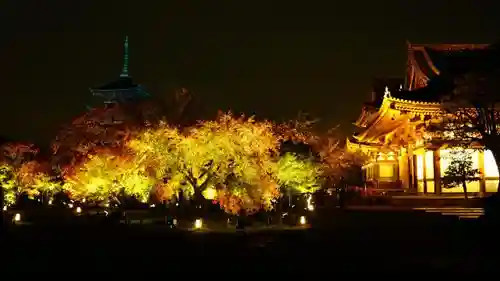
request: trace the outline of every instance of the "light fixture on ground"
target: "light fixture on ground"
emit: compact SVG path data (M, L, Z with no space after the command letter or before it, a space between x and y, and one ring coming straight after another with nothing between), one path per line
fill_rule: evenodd
M194 223L194 229L201 229L203 225L203 223L202 219L196 219Z
M72 203L69 203L68 206L69 208L73 208L74 207Z
M299 222L301 225L305 225L307 222L307 220L305 216L301 216L299 220Z
M21 214L20 213L16 213L14 217L14 222L20 222L21 220Z
M76 209L76 213L80 214L82 211L81 207L77 207Z

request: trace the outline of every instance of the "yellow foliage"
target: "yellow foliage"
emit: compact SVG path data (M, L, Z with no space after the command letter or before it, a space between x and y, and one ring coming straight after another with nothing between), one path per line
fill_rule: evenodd
M187 196L198 193L205 194L209 199L215 196L212 191L210 195L204 191L208 188L217 189L225 184L229 178L235 179L233 184L245 183L246 187L245 192L238 193L235 188L231 190L234 194L247 199L239 201L241 208L254 208L265 204L276 196L276 192L261 193L270 198L261 198L255 195L256 192L247 192L252 188L258 190L262 177L274 171L273 165L279 146L279 140L274 133L272 124L268 122L258 122L250 118L235 118L229 114L224 114L214 121L206 121L182 133L164 123L155 128L145 131L129 142L128 146L146 163L158 171L155 176L167 179L166 187L170 194L176 194L181 188ZM222 196L226 196L227 191L221 191Z
M2 185L4 196L3 200L7 206L15 203L16 197L18 193L17 186L15 182L14 174L14 170L13 167L7 164L0 164L0 184Z
M272 208L273 201L280 196L280 186L292 189L300 193L315 192L320 186L319 175L326 170L335 170L342 166L335 143L322 144L319 139L297 125L291 127L287 125L278 126L266 121L257 121L252 118L235 117L230 114L222 114L215 120L202 122L197 125L182 131L165 123L127 134L125 145L115 146L115 151L108 150L96 151L92 154L87 154L83 160L75 162L62 173L65 183L62 187L72 198L103 200L120 195L134 196L143 201L147 201L152 193L159 200L169 200L177 196L181 190L186 197L201 195L210 200L216 200L225 211L231 213L238 213L242 210L249 212ZM27 192L32 195L55 192L61 187L52 181L41 165L36 162L26 162L17 169L5 165L0 167L0 180L10 203L18 192ZM318 150L323 165L289 154L279 157L280 141L285 139L298 139L310 144Z
M116 196L123 192L125 195L134 196L142 201L147 201L152 187L157 183L157 179L149 175L148 171L141 161L137 161L133 155L117 155L107 152L89 156L88 160L83 162L80 166L74 167L71 173L65 174L65 182L63 189L68 192L71 196L78 199L87 198L98 200L104 200L112 196Z
M22 164L20 168L16 172L16 182L19 186L21 192L26 192L30 196L36 196L40 194L53 194L61 189L61 184L54 182L51 178L47 173L48 169L38 162L34 161L30 161Z
M320 188L319 176L321 172L319 165L308 159L306 160L299 159L296 155L288 153L281 157L278 163L277 178L279 183L300 193L312 193Z

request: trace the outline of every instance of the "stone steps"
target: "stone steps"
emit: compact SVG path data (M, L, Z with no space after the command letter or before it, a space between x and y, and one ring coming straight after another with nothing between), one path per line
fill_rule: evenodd
M484 209L482 208L475 208L453 207L422 207L420 208L413 208L414 210L423 211L430 213L439 213L443 215L450 216L456 216L460 218L461 219L476 219L484 215Z

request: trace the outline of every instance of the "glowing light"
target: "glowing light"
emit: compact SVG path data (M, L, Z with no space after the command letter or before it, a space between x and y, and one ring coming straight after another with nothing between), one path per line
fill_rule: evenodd
M52 205L53 203L52 199L49 199L48 204L48 205Z
M381 152L379 152L378 155L377 160L385 160L385 155Z
M151 204L150 207L151 208L155 208L155 204Z
M492 150L485 150L484 153L484 176L488 178L489 177L499 177L499 174L497 166L493 155L491 151Z
M196 219L194 223L194 229L201 229L203 225L203 223L202 219Z
M20 222L21 220L21 214L17 213L16 213L14 217L14 221L16 222Z
M202 192L202 194L206 200L212 200L216 198L217 194L217 190L215 188L209 187Z
M425 152L425 175L427 179L434 179L434 152L429 150Z
M301 225L305 225L307 222L307 220L305 216L301 216L299 222Z
M69 208L73 208L75 206L71 203L69 203L68 206Z
M395 157L394 152L389 152L387 156L387 160L395 160Z
M78 213L78 214L82 212L81 207L77 207L76 209L76 213Z
M384 98L387 97L391 97L391 94L388 87L386 85L384 93Z
M417 155L417 178L418 180L422 180L424 177L424 166L423 162L424 160L423 155Z
M312 211L314 211L315 208L313 203L312 202L312 195L309 195L306 202L307 204L307 210Z
M7 206L4 206L3 209L3 211L7 211Z

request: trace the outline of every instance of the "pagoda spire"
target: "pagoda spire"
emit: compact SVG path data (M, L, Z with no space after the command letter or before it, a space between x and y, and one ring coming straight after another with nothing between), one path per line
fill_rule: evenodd
M129 59L128 40L128 36L125 36L124 47L124 54L122 72L120 76L121 77L128 77L129 75L128 71L129 63Z

